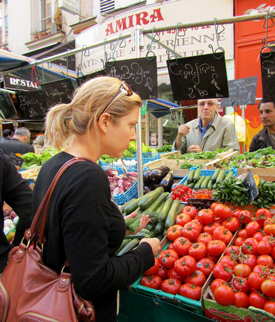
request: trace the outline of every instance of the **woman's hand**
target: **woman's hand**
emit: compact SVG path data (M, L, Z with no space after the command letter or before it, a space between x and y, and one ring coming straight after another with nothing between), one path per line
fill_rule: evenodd
M155 255L153 256L157 256L161 249L160 242L161 241L157 238L143 238L140 242L140 244L144 242L146 242L151 246L153 254Z
M138 229L134 232L133 233L129 231L126 231L126 235L137 234L141 229L145 228L150 221L150 217L148 215L144 215L144 213L140 219L139 225ZM124 217L125 218L135 218L137 216L137 212L138 211L134 212L129 215Z

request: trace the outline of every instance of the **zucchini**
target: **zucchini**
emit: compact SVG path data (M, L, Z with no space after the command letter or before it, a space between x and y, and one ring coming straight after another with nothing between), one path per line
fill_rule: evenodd
M165 204L165 202L164 202L156 209L156 213L158 213L162 212L162 210Z
M130 214L137 209L138 205L139 199L135 198L131 200L121 207L121 212L124 212L126 215Z
M116 252L117 255L120 251L122 249L127 245L125 244L127 244L131 241L128 239L123 239L123 240L119 248Z
M193 189L195 185L195 182L191 182L193 183L189 183L188 186L189 188Z
M133 249L139 244L139 239L137 238L135 238L131 240L116 254L119 256L120 256Z
M164 227L165 229L164 223L160 222L158 222L155 227L154 232L156 236L159 235L161 235L163 233Z
M145 210L146 209L161 195L164 191L163 187L159 187L154 190L148 193L144 197L140 197L143 198L139 201L138 206L141 210Z
M224 179L226 175L226 171L224 169L220 170L220 171L216 180L216 183L221 183Z
M137 234L129 235L125 235L124 239L129 239L127 240L131 239L136 238L140 239L148 237L148 236L150 233L149 231L149 234L145 233L139 231Z
M199 190L203 181L205 178L204 174L203 177L202 175L196 183L194 187L195 190Z
M209 181L211 181L211 176L209 175L210 176L206 176L202 183L200 187L202 189L206 189L208 185Z
M158 220L162 222L166 219L167 216L173 202L172 198L168 197L170 198L167 198L165 202L161 211L161 212L158 213Z
M228 172L225 177L225 180L230 178L234 176L232 175L234 175L232 170Z
M165 192L161 194L146 210L145 208L144 214L148 214L150 212L154 212L156 211L158 207L164 203L166 199L169 194L168 192Z
M215 182L221 169L219 168L217 168L214 173L211 179L212 182Z
M155 227L153 223L149 222L146 226L145 230L146 229L150 231L150 232L154 230Z
M208 182L207 189L212 190L213 188L213 186L214 184L212 180L211 180Z
M142 215L140 212L136 217L128 218L125 219L125 223L128 230L132 224L137 220L141 220L140 219Z
M150 234L150 230L146 228L144 228L140 230L139 233L141 233Z
M198 181L201 173L201 169L199 168L198 167L195 171L193 178L193 181L196 182Z
M193 181L193 177L195 173L195 170L190 170L188 174L187 181L187 183L191 183Z
M175 217L177 216L180 206L180 201L176 199L175 199L172 204L166 219L165 222L165 228L167 228L175 224Z

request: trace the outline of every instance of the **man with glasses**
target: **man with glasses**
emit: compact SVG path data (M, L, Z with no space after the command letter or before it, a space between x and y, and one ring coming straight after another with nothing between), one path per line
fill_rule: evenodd
M180 150L182 154L190 152L213 151L217 149L224 148L232 149L240 151L238 140L234 125L231 120L221 117L218 113L218 109L219 103L217 99L200 99L198 102L198 111L199 117L185 124L180 125L176 139L173 145L173 149Z

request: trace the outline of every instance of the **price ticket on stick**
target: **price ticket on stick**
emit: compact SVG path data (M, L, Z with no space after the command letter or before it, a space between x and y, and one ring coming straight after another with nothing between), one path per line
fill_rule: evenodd
M246 187L248 191L249 195L249 203L251 204L253 200L257 197L259 193L255 179L252 171L250 169L248 172L238 177L243 179L244 184Z

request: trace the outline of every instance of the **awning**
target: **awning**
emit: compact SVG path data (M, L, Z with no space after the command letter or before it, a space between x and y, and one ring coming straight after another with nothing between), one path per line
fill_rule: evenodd
M179 108L180 106L176 104L165 100L159 99L151 99L146 101L147 107L147 111L151 113L157 118L163 117L164 116L171 113L170 112L171 108Z

